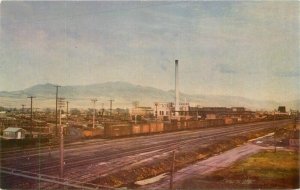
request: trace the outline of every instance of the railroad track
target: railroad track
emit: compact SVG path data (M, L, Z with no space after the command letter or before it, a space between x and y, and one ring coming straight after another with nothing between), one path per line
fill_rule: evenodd
M220 130L227 128L227 129L233 127L233 126L225 126L219 127L221 126L214 128L199 128L191 130L179 131L175 131L168 133L154 134L150 136L137 136L128 138L116 139L110 140L112 139L97 139L89 140L82 142L71 143L65 144L65 150L67 150L71 148L75 149L81 147L87 147L87 145L91 146L95 145L99 145L100 142L104 145L110 144L113 140L116 143L130 143L133 137L135 140L139 139L143 141L146 138L154 138L158 136L163 136L163 135L171 137L180 136L186 134L192 134L196 131L204 132L208 130L209 131L214 131L217 129L222 129ZM21 157L38 156L43 153L47 153L50 151L49 150L48 146L40 146L42 147L33 148L18 150L2 151L0 152L1 156L1 160L17 158ZM239 124L240 127L244 127L263 124L270 123L268 120L267 122L263 122L246 124ZM51 151L58 149L58 146L52 146ZM39 151L38 153L36 152Z
M39 147L22 149L18 148L13 148L15 149L11 150L0 151L1 156L0 159L4 157L17 157L22 154L27 153L28 155L35 154L38 148L40 152L47 152L49 146L47 145L42 145ZM81 142L66 143L64 148L73 147L84 147L87 145L96 145L100 142L106 143L111 141L111 139L91 139L93 140L88 140ZM191 131L200 130L214 130L217 128L224 128L224 126L217 126L219 127L211 128L205 128L187 129L183 131L178 131L164 132L159 134L159 135L170 134L178 135L185 133L191 133ZM244 126L261 124L266 123L270 123L270 121L264 121L266 122L261 122L242 124L235 124L237 125ZM125 137L127 138L116 139L112 139L118 142L125 142L130 140L131 138ZM132 138L139 139L137 138L144 139L144 137L150 137L148 136L134 136ZM55 149L59 147L59 145L51 145L52 149ZM151 137L158 135L156 134L150 134ZM227 128L232 126L225 126Z
M150 147L142 147L145 146L149 146L149 142L140 143L138 144L139 146L132 150L122 150L121 148L118 150L114 150L109 152L109 156L100 157L100 158L109 159L110 157L115 155L119 157L121 156L125 156L138 153L141 151L143 152L158 149L164 148L166 146L172 146L179 143L179 142L186 141L186 143L188 143L195 139L202 138L202 139L207 138L216 137L230 134L234 134L240 130L244 133L248 133L246 132L250 131L245 128L241 128L241 129L238 128L232 131L228 131L214 132L213 134L206 137L201 136L200 137L198 133L186 136L179 139L172 140L166 139L167 140L162 140L158 143L155 143L158 145L153 145ZM57 164L56 160L52 161L47 158L41 159L40 155L34 159L31 158L31 162L26 164L26 163L21 165L24 166L20 169L25 170L35 168L39 166L44 164L48 165ZM90 158L90 155L86 155L88 156L83 156L76 158L70 156L65 158L65 162L69 164L66 166L72 167L77 165L81 163L85 163L87 159L89 161L94 161L94 160L98 161L100 155L98 155L98 158ZM110 145L110 143L105 143L107 144L102 144L94 148L99 148ZM51 166L49 167L41 168L41 171L44 170L50 169L57 166ZM81 150L81 153L91 152L90 148L86 150ZM129 144L125 144L127 145L126 146L122 148L127 148ZM256 126L255 129L256 129L261 126ZM20 158L14 158L18 160ZM38 161L38 163L36 162L34 161ZM11 157L10 160L11 162ZM104 160L99 160L102 161Z
M65 168L66 174L70 171L71 173L76 168L86 167L88 165L129 156L152 151L152 153L147 154L138 159L143 161L144 157L149 157L171 151L176 147L183 147L191 144L203 142L213 141L214 138L227 136L230 135L236 135L273 127L271 124L278 126L289 123L291 121L279 121L275 123L276 124L268 122L249 124L233 127L221 128L193 131L182 131L168 134L156 135L150 137L142 138L136 137L132 138L111 140L104 141L104 143L99 145L99 141L90 143L97 146L92 148L104 148L111 145L114 141L117 146L126 143L132 144L132 141L137 144L136 147L127 150L123 148L127 148L129 144L123 145L122 149L118 150L110 151L108 156L100 155L91 159L91 155L79 157L81 158L66 157L67 164ZM31 163L25 167L20 166L22 170L29 170L29 171L46 173L49 175L56 175L58 170L58 161L44 160L38 164ZM94 175L89 175L85 172L79 173L75 171L70 177L87 181L91 181L93 178L97 178L100 174ZM117 168L112 166L107 169L102 171L101 174L114 172L120 168L117 164ZM71 148L71 151L90 145L85 143L82 145ZM160 140L156 143L149 144L146 139ZM92 151L88 148L82 152ZM46 165L46 167L41 167L41 163ZM40 167L40 170L35 168ZM160 150L155 152L154 150ZM126 166L128 163L124 163Z

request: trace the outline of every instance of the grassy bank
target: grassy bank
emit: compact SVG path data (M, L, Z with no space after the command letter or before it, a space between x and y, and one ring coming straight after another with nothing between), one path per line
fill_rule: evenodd
M298 152L284 151L267 151L265 152L261 152L254 155L238 162L232 166L228 168L220 170L206 177L197 177L184 181L180 186L181 189L204 189L221 188L219 187L230 189L250 189L254 188L271 189L299 189L299 157Z

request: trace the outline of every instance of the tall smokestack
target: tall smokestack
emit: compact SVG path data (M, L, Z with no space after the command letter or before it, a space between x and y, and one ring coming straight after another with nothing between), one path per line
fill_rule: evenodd
M179 114L179 82L178 67L178 60L175 60L175 116L178 116Z

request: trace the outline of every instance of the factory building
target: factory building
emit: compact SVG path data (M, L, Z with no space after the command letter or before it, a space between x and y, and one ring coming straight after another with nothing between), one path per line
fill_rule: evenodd
M278 108L278 112L282 113L286 113L286 107L284 106L279 106Z
M154 102L154 107L153 107L155 119L156 118L160 120L168 120L174 115L174 111L175 109L173 105L173 103L157 102L155 104Z
M169 120L178 117L178 118L186 116L190 116L189 111L189 103L179 103L178 110L179 111L175 111L176 109L176 108L175 104L171 102L167 103L163 102L155 102L153 108L154 112L154 116L158 118L160 120Z
M232 121L242 121L242 120L246 121L254 118L255 116L254 112L250 111L248 111L243 107L233 107L229 108L223 107L202 107L196 106L198 107L190 107L189 110L189 114L194 117L192 118L203 119L224 119L228 121L229 124Z
M150 107L135 107L131 109L131 113L129 113L133 116L136 116L149 117L153 116L153 109Z

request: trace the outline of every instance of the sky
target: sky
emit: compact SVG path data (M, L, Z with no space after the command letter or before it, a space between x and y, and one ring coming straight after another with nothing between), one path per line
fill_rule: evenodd
M26 2L10 2L1 0L0 9L0 91L7 91L20 90L37 84L48 83L64 85L81 85L99 83L111 81L122 81L167 90L174 89L174 60L179 59L180 92L192 94L206 94L240 96L253 99L282 101L299 99L300 95L299 32L299 2L295 1L285 2L260 1L254 2L218 2L214 1L204 2L167 2L152 2L148 1L128 2Z

